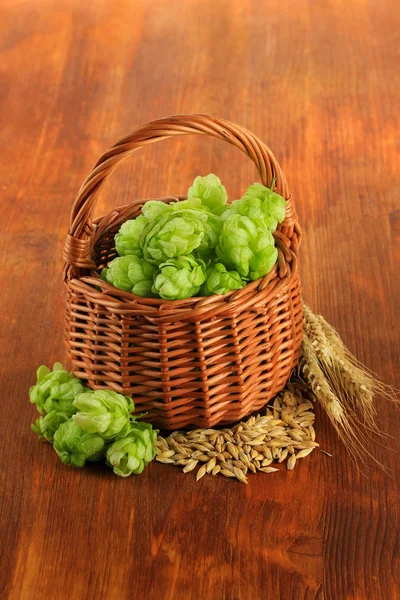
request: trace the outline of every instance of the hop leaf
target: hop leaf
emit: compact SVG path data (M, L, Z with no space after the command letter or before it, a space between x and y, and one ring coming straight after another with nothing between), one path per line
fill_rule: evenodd
M99 435L86 432L82 429L70 418L69 420L59 426L54 435L54 447L62 462L69 466L83 467L86 461L98 461L104 456L105 450L105 440Z
M148 224L141 235L139 242L141 248L145 259L152 264L159 265L169 259L183 255L187 255L200 245L204 235L204 225L207 221L207 215L205 211L201 211L186 209L179 211L168 211L162 216Z
M32 431L38 435L40 439L46 439L48 442L53 443L55 434L57 430L61 424L66 422L70 417L70 415L66 413L53 410L43 417L41 417L36 420L35 424L31 424Z
M30 402L36 404L37 410L41 415L45 415L53 411L65 413L70 416L76 412L73 402L76 395L84 391L85 389L81 382L69 372L65 370L60 363L55 363L52 371L47 367L43 365L37 370L37 384L31 387L29 392Z
M207 268L206 273L206 280L201 289L201 295L207 296L213 294L226 294L228 291L240 289L245 285L245 282L237 271L232 270L228 271L222 263L217 263Z
M239 200L235 200L230 207L230 213L238 214L249 217L255 223L260 227L269 229L271 232L275 231L279 223L283 221L285 217L285 210L286 202L284 198L270 189L259 183L255 183L248 187L244 196Z
M131 255L140 256L141 252L138 244L139 238L144 228L148 221L144 215L142 214L135 219L129 220L122 224L120 230L115 236L115 244L117 253L121 256Z
M153 281L153 276L157 268L140 257L128 255L123 257L118 257L112 260L107 268L102 270L101 277L113 286L126 291L131 291L135 294L144 297L152 297L151 289Z
M235 268L242 277L255 280L267 274L273 267L277 259L277 251L274 245L274 240L270 231L259 226L246 216L242 216L238 214L230 214L224 222L216 250L218 256L225 266Z
M98 433L105 439L115 439L118 435L122 436L129 428L129 422L130 414L134 409L134 404L130 398L109 390L99 390L95 391L87 391L78 395L74 401L74 405L78 412L73 417L74 422L83 430L90 434Z
M197 176L192 185L188 191L188 199L190 200L194 198L200 199L202 204L210 211L217 215L221 215L227 208L227 193L225 188L221 183L220 179L213 173L203 177Z
M155 457L155 443L157 436L157 431L152 429L152 425L142 422L138 423L134 422L131 426L130 430L125 437L119 439L112 444L108 449L106 455L107 464L112 467L115 474L122 477L126 477L132 474L140 474L147 465Z
M197 294L205 280L205 263L200 259L195 259L191 256L182 256L178 258L171 259L160 265L160 269L154 280L153 292L159 294L160 297L167 300L182 299L191 297Z

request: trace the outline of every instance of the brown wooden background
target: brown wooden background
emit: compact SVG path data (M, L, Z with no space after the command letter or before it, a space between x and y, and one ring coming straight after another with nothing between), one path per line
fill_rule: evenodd
M0 11L0 100L1 288L0 597L13 600L148 599L155 600L322 600L391 600L399 597L399 453L378 449L378 455L393 471L390 477L374 467L366 477L355 469L323 415L318 413L317 434L322 447L334 454L331 459L317 452L290 473L251 476L248 487L222 478L205 477L198 483L173 468L154 464L140 477L121 480L101 466L75 472L61 465L51 447L40 444L29 430L35 414L27 396L37 365L65 359L63 340L62 248L74 194L100 153L112 142L148 120L180 112L208 112L242 123L269 144L281 161L292 188L303 227L302 272L305 299L337 327L353 352L387 381L399 385L400 154L400 10L396 0L164 0L2 0ZM195 175L212 171L220 175L233 197L255 178L253 166L234 149L206 138L183 138L152 147L140 153L116 173L102 198L101 212L136 198L184 192ZM379 401L379 421L390 434L398 436L400 415L391 405Z

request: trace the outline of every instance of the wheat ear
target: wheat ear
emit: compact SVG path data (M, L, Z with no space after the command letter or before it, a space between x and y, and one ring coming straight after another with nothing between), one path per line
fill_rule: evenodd
M304 376L318 401L326 412L341 439L353 457L364 458L366 454L375 459L367 449L370 436L386 437L376 422L376 411L373 400L376 393L396 400L396 394L393 389L379 381L360 364L345 346L336 331L320 316L315 315L307 304L303 303L304 321L304 330L300 364Z

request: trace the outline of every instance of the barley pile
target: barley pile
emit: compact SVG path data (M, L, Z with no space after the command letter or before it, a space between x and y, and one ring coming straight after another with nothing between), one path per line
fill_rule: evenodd
M231 428L219 429L197 429L189 432L177 431L166 437L158 436L156 444L156 460L161 463L180 466L185 474L197 469L196 477L197 481L207 474L214 476L218 474L229 478L233 478L247 485L248 472L274 473L280 469L272 465L286 462L287 470L293 470L298 460L307 456L318 446L313 425L315 418L312 393L299 379L293 378L283 391L279 393L268 407L264 415L253 416Z

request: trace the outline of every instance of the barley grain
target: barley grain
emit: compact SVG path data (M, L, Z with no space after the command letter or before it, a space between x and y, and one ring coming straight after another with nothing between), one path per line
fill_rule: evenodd
M218 464L212 469L212 473L210 473L214 476L218 474L221 470L221 466Z
M285 460L286 460L288 454L288 450L286 447L281 453L279 457L278 462L281 463Z
M246 472L248 468L242 461L238 460L234 460L232 464L236 467L241 469Z
M203 477L206 474L207 470L207 465L205 464L203 464L198 471L196 475L196 481L197 481Z
M232 442L228 442L227 445L227 451L236 459L240 458L239 457L239 453L236 447Z
M234 473L237 479L242 483L246 484L248 483L247 479L242 470L236 467L234 467Z
M216 457L211 458L206 465L206 468L207 472L211 472L213 470L216 465Z
M232 472L226 469L221 469L220 473L224 476L227 477L235 477L235 474Z
M184 467L183 472L185 473L189 472L195 468L198 463L198 461L196 460L192 460Z
M314 448L310 447L312 448L308 448L304 449L297 453L296 458L296 459L300 459L305 457L309 455L314 449Z

